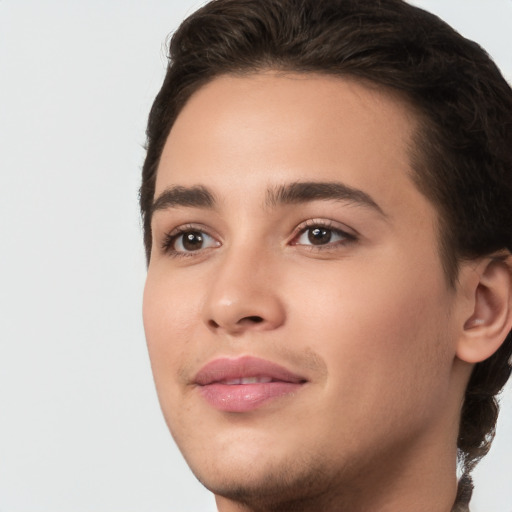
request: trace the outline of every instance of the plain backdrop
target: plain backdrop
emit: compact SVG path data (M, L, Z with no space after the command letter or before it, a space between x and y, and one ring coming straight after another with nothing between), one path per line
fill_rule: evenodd
M215 511L214 501L191 474L169 436L159 410L146 352L141 317L141 296L145 273L137 199L146 117L165 70L165 37L202 2L194 0L0 0L0 512L182 512ZM480 42L496 60L509 80L512 76L512 0L426 0L415 2L445 18L465 35ZM506 391L494 449L477 471L473 512L512 512L512 387Z

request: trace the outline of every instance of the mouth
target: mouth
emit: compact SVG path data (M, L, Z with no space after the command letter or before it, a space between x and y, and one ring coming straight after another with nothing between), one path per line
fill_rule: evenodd
M247 356L233 359L227 358L217 359L207 364L199 371L194 380L194 384L198 387L200 393L207 403L216 409L226 412L247 412L261 407L268 402L280 397L296 394L307 381L304 377L298 375L281 366L267 360Z
M274 380L270 377L262 376L257 376L255 377L246 377L233 379L225 380L219 382L220 384L229 385L238 385L255 384L271 382Z

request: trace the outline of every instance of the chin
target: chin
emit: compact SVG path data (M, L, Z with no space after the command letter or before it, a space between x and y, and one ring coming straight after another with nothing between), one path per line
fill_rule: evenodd
M261 457L253 457L250 462L239 460L228 460L224 459L219 463L213 463L204 460L198 465L189 460L192 470L200 482L220 499L232 501L248 506L250 510L273 511L301 510L306 509L306 503L319 503L321 496L328 495L333 483L333 472L326 469L325 458L321 461L297 452L293 456L271 460Z
M251 510L273 511L298 510L297 505L318 501L319 495L325 492L325 480L322 475L310 468L306 471L298 471L296 466L290 465L286 467L282 467L277 471L267 469L262 473L256 474L250 469L242 475L233 476L233 472L229 475L218 475L214 478L210 476L207 480L198 479L217 497L249 506Z

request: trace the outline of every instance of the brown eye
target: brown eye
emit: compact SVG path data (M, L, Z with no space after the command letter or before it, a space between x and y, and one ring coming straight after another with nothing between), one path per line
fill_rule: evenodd
M203 248L204 238L203 232L195 231L190 231L181 234L176 240L174 245L176 250L181 251L195 251Z
M190 254L211 248L218 247L221 245L215 238L200 230L190 229L182 230L178 230L178 232L167 235L162 245L163 250L171 255L185 255Z
M309 242L313 245L321 245L326 244L330 242L332 237L332 230L326 228L320 227L316 227L307 230Z
M299 234L293 242L293 245L298 245L322 248L333 248L356 240L355 236L344 231L327 225L318 224L314 224L301 230Z

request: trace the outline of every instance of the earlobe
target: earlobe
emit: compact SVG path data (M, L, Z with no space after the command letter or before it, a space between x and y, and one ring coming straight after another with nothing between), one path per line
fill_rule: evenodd
M512 279L510 267L504 259L488 258L475 269L479 277L478 282L472 285L473 305L470 316L465 319L461 335L457 347L457 355L459 359L469 363L477 363L485 360L497 351L512 328Z

